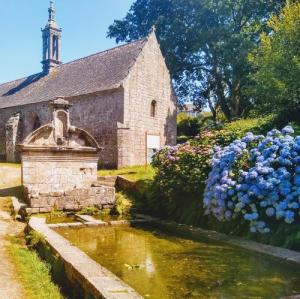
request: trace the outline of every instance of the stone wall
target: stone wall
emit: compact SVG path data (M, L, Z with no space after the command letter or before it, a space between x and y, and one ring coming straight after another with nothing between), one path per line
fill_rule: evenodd
M52 117L50 108L48 102L44 102L42 103L38 103L29 105L25 105L21 107L12 107L0 110L0 158L5 161L6 153L6 125L11 117L18 113L20 114L20 118L18 128L18 137L21 142L24 138L37 128L35 127L38 123L42 124L46 124L50 122Z
M99 185L96 183L86 188L81 188L63 192L38 193L27 193L28 203L31 208L27 209L31 214L40 213L44 213L51 212L54 208L55 210L72 211L78 211L86 207L94 206L100 209L113 208L115 201L115 188L113 187ZM29 190L25 188L25 193Z
M112 91L89 95L80 96L67 99L74 105L70 110L70 114L71 122L74 126L79 127L87 131L94 136L100 146L104 148L100 154L99 165L106 167L117 167L117 122L122 122L124 113L123 98L123 89L122 88ZM20 122L18 128L19 139L22 140L35 130L37 125L45 125L51 121L52 113L48 102L43 102L22 106L3 109L0 110L0 159L5 160L6 154L6 124L15 113L20 113Z
M93 182L97 181L97 158L79 154L78 155L65 153L57 153L43 152L41 153L26 153L22 154L22 183L26 188L31 190L32 194L37 193L48 193L66 191L81 188L89 188Z
M116 89L118 90L91 95L77 97L70 100L73 106L70 110L70 115L71 123L89 132L98 142L99 146L103 148L100 154L100 159L99 161L100 167L115 168L117 167L118 158L117 141L117 122L123 122L124 109L123 98L124 92L123 88Z
M20 138L19 134L20 130L19 131L20 118L20 114L18 113L10 117L5 126L6 150L6 154L7 152L6 158L7 162L15 162L20 159L17 151L16 149L16 145L20 142Z
M134 165L141 165L146 163L146 138L147 134L160 136L160 146L176 144L177 125L176 122L176 98L173 92L170 75L156 38L155 34L151 34L136 62L124 83L125 97L125 105L124 124L118 131L119 162L117 166ZM156 101L156 110L155 117L151 116L151 105L152 101Z

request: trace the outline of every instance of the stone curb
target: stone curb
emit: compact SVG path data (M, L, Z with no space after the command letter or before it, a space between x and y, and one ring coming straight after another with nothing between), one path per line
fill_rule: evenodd
M53 230L45 223L45 219L32 217L29 222L29 228L41 234L45 237L46 245L48 245L53 256L62 260L68 280L76 284L79 284L86 294L91 294L93 298L116 299L138 299L143 298L133 289L104 267L94 261L78 248L72 245L65 239Z
M75 216L78 220L83 222L86 223L94 223L96 226L96 224L100 225L104 225L108 223L105 222L100 220L98 220L93 217L89 215L85 215L75 214Z
M157 220L153 222L158 225L158 227L174 233L180 233L189 238L196 239L207 239L228 244L235 247L241 248L250 252L255 253L263 254L273 258L299 266L300 264L300 252L295 251L279 247L264 244L253 241L247 240L237 237L231 236L221 233L215 231L211 231L183 224L179 224L174 222L169 222L161 220Z
M86 222L65 223L49 224L46 225L50 228L63 228L82 227L95 227L100 226L98 227L105 226L123 226L121 225L127 226L133 224L146 223L150 223L154 221L155 220L145 219L136 219L132 220L119 220L106 222L102 221L96 221L98 220Z

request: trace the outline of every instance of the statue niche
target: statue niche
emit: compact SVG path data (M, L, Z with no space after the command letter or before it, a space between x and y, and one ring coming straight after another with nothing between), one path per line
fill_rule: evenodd
M54 119L54 129L55 139L58 145L65 145L68 137L68 132L69 128L68 121L68 116L66 112L64 111L56 111L56 116Z

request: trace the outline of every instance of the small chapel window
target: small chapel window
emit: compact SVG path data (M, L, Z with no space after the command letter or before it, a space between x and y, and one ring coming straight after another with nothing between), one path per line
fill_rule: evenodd
M41 123L39 118L40 117L36 116L33 123L33 131L37 130L40 126L41 128Z
M157 102L154 100L151 102L151 117L155 117L156 115Z

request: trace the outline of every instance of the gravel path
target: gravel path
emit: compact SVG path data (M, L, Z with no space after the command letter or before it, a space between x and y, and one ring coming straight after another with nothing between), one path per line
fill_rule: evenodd
M12 220L8 212L3 210L1 207L1 201L5 201L3 197L0 197L0 298L11 299L24 298L21 285L17 279L15 273L15 269L14 265L11 261L7 251L8 241L8 236L11 234L17 234L23 230L23 225ZM20 177L20 169L15 167L3 166L2 167L0 163L0 194L1 190L14 187L18 184Z

